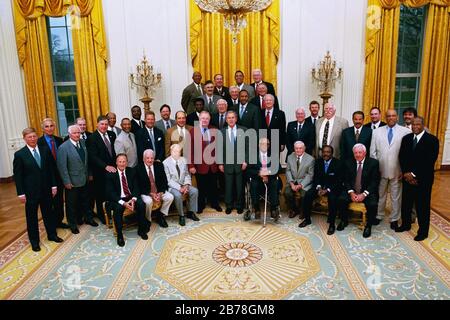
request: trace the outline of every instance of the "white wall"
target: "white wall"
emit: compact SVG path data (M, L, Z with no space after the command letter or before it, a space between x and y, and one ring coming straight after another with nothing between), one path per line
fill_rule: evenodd
M27 114L25 100L24 87L22 83L21 71L19 65L16 47L11 1L0 1L0 178L12 177L12 161L14 152L24 145L21 134L21 132L27 125Z

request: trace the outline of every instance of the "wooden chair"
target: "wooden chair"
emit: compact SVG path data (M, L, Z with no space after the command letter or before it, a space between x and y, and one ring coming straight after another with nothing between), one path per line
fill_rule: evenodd
M361 216L356 219L352 219L352 222L357 222L359 219L359 223L360 222L358 227L363 230L365 226L367 221L367 211L365 206L364 203L351 202L349 205L348 210L352 211L354 213L358 213L356 214Z

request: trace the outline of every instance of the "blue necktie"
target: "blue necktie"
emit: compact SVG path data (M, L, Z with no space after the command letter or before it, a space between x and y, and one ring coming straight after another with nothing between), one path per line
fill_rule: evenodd
M388 140L390 146L393 138L393 129L391 128L389 128L388 135Z
M40 169L41 167L41 158L39 154L36 149L33 149L33 156L35 159L39 167Z
M234 144L235 142L235 138L236 140L234 133L234 131L235 130L231 129L231 143Z
M327 173L329 165L329 161L325 161L325 173Z

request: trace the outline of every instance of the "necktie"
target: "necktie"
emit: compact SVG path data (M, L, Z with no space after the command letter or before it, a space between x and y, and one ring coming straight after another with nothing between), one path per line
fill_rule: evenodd
M297 173L299 171L300 167L300 158L298 155L297 160Z
M234 145L236 137L235 136L234 131L233 129L229 129L231 130L230 135L230 140L231 144L232 144Z
M372 129L375 130L376 129L376 125L373 125Z
M243 115L245 108L244 110L244 106L241 106L240 114L239 116L241 119Z
M359 140L360 134L359 129L356 129L355 137L355 141L358 142Z
M417 137L416 135L413 140L413 151L415 149L418 142Z
M182 142L184 139L184 132L183 128L181 128L179 134L179 142Z
M391 128L389 128L388 135L388 140L390 146L393 138L393 129Z
M112 152L111 145L107 137L107 135L105 132L103 135L103 139L106 146L108 150L109 155L112 157Z
M220 129L222 129L224 124L224 115L222 115L224 114L220 115L219 128Z
M77 142L77 146L76 148L81 160L82 160L83 164L85 161L85 153L83 147L82 149L79 142Z
M323 146L328 144L328 138L329 126L329 122L330 121L326 120L322 142L322 149L323 147Z
M153 132L153 130L151 129L149 129L149 134L152 144L153 151L154 150L156 150L154 137Z
M300 132L302 128L302 125L300 124L298 124L297 137L298 138L300 138Z
M209 128L204 128L202 129L203 131L203 140L206 141L207 144L209 145L210 142L208 132L207 133L208 129Z
M170 129L170 122L168 121L166 121L166 130Z
M325 173L327 173L329 165L329 161L325 161Z
M267 169L267 162L266 155L263 155L262 160L262 167L263 169Z
M265 101L261 95L260 100L261 98L261 103L262 109L266 109L266 106Z
M148 176L149 174L150 188L150 193L157 193L157 190L154 177L153 174L153 173L150 166L148 166L148 172L149 170Z
M355 190L356 194L360 194L361 193L361 189L362 169L362 162L358 162L357 175L356 174L355 185Z
M55 142L53 138L50 138L51 142L51 152L54 159L56 160L56 149Z
M178 164L178 159L176 162L176 168L178 175L178 179L180 179L180 168Z
M315 125L316 121L315 117L314 119L313 117L313 125Z
M124 193L126 198L130 198L131 196L131 195L127 182L126 178L124 174L124 172L122 172L121 175L122 185Z
M83 133L82 135L82 139L85 140L86 140L86 133Z
M267 126L268 128L270 125L270 111L267 111L265 119Z
M208 106L210 111L212 111L213 106L212 102L212 98L208 98L209 100Z
M39 167L40 169L41 167L41 159L39 154L36 149L33 149L33 156L35 159Z
M199 84L196 84L197 90L200 96L202 93L202 92L201 88Z

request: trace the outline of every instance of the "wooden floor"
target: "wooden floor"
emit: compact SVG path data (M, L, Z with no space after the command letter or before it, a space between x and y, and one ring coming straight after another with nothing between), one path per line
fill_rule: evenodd
M26 225L24 207L17 199L14 183L8 183L6 184L0 184L0 250L1 250L23 233L26 231ZM450 171L441 171L436 173L435 178L435 183L433 187L431 208L449 221L450 221Z

